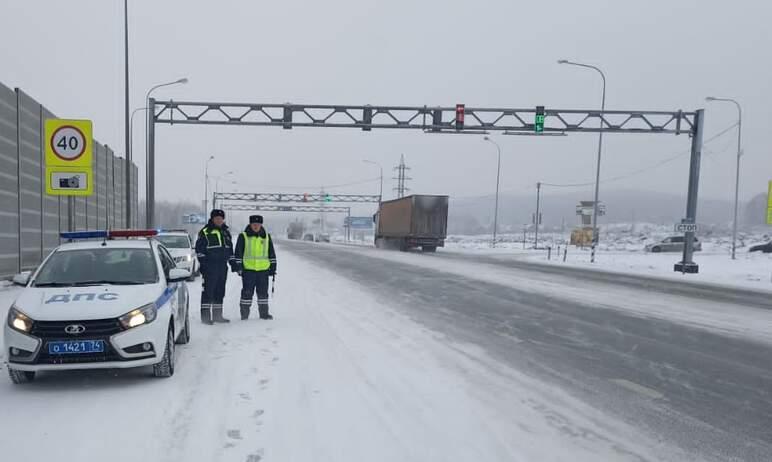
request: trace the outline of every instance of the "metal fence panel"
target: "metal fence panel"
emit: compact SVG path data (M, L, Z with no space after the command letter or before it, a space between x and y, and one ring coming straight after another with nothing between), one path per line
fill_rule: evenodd
M94 146L95 152L95 190L97 209L97 216L96 229L107 229L107 212L106 195L107 191L106 178L106 164L107 160L105 147L99 143L95 142Z
M114 155L111 149L107 146L105 146L106 150L106 167L105 165L106 179L105 183L106 189L106 204L107 210L108 228L112 229L115 228L115 206L114 202L115 198L114 187Z
M139 221L138 180L138 168L136 164L132 163L133 180L132 185L132 214L133 224L134 228L140 228Z
M41 229L42 185L41 170L42 158L40 149L41 143L41 136L40 105L33 99L17 88L17 114L18 126L17 133L19 160L20 234L21 270L34 268L40 261L42 257L42 236Z
M19 236L18 225L19 221L18 204L18 159L16 94L6 86L0 84L0 277L8 277L17 272L19 264Z
M97 217L98 213L97 192L97 188L93 188L93 195L85 197L86 202L87 229L98 229ZM97 143L96 140L92 140L92 146L94 147L93 166L94 171L96 175L98 157L96 154L97 149L96 147ZM90 180L94 181L94 177Z
M42 156L41 170L40 174L41 178L42 217L41 221L42 237L42 257L46 256L59 245L60 196L48 196L45 191L45 175L44 156ZM54 114L44 107L41 107L41 126L40 124L41 142L40 146L41 154L45 149L45 139L44 135L45 131L45 120L55 118Z
M114 205L115 227L118 228L124 228L125 226L123 214L124 210L124 192L123 188L124 180L124 159L119 157L114 157L114 176L113 180L114 190Z

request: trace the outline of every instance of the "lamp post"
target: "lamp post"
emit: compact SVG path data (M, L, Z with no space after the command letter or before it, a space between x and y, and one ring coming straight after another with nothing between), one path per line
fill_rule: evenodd
M734 200L734 212L732 236L732 245L731 258L736 260L736 240L738 221L739 180L740 178L740 162L742 154L741 140L742 130L742 109L740 105L735 99L718 97L707 97L706 102L731 102L736 106L738 113L738 120L737 124L738 128L737 146L736 167L735 195Z
M499 145L489 137L485 135L484 140L489 142L495 145L498 153L497 168L496 184L495 205L494 217L493 236L492 247L495 247L496 243L497 233L497 227L499 196L500 173L501 165L501 150Z
M203 200L204 208L203 213L206 217L208 206L208 182L209 178L208 174L209 162L215 159L214 155L210 155L210 156L205 163L205 185L204 202Z
M369 160L363 160L363 162L371 164L376 165L379 167L380 171L380 180L379 199L379 203L382 202L383 182L383 168L381 164L375 161Z
M147 120L146 143L146 154L147 158L146 177L146 224L149 229L154 228L154 199L155 157L151 152L148 134L153 128L154 106L150 104L150 96L152 92L159 88L172 85L189 83L187 78L181 78L174 81L164 83L156 85L150 88L146 95Z
M599 73L602 79L602 96L600 120L600 126L598 148L596 166L596 173L594 197L592 226L593 228L593 235L591 251L591 263L594 263L596 249L599 238L597 222L599 202L599 192L600 170L602 150L603 134L603 114L605 110L606 86L606 81L605 74L598 67L591 65L565 60L559 60L557 64L565 64L594 70Z
M131 167L132 158L130 148L131 141L130 138L129 93L129 46L128 42L129 38L128 31L128 0L124 0L124 54L125 102L124 100L125 134L126 168L125 179L125 194L126 206L125 210L126 224L126 228L131 228L132 214L132 183L131 174L133 170Z

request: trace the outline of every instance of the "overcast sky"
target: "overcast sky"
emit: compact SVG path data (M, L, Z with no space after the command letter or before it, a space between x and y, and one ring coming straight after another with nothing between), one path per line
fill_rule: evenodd
M772 178L772 155L768 133L772 124L771 2L757 0L555 1L355 0L302 1L222 0L130 0L131 107L142 107L145 92L154 84L188 76L190 84L158 90L155 97L179 100L336 104L455 105L502 107L599 108L601 89L599 76L592 71L555 64L560 57L595 64L607 73L607 109L654 110L692 110L706 106L705 95L737 97L744 109L742 194L745 198L766 190L766 182ZM409 185L414 192L472 196L492 193L495 183L496 149L480 137L428 135L414 132L234 127L160 126L157 131L158 199L202 198L204 161L213 154L212 175L234 170L237 186L223 180L220 188L263 192L300 191L376 178L379 170L361 159L379 161L386 169L385 196L391 197L391 169L404 153L413 178ZM93 119L96 139L124 153L123 88L123 2L118 0L0 0L0 81L11 87L20 87L62 117ZM558 138L494 136L503 149L502 191L530 194L536 181L573 183L593 180L597 135L576 134ZM606 136L602 177L613 177L648 167L689 148L688 136L619 134ZM731 199L733 192L736 132L731 132L706 146L700 190L705 197ZM689 155L626 180L602 184L601 192L622 188L685 193ZM712 103L707 107L706 138L737 120L733 105ZM144 126L137 124L134 136L136 161L144 171ZM333 191L377 193L378 181Z

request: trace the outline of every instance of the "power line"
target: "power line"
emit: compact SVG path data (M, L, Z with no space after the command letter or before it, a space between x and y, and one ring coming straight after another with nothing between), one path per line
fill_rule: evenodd
M690 149L677 153L660 161L655 164L617 176L601 179L599 183L606 183L628 178L660 167L676 160L685 155L691 153ZM733 124L713 135L704 141L703 145L707 144L719 138L737 126L737 122ZM553 187L582 187L591 186L595 184L594 182L577 183L567 184L554 184L542 182L542 185ZM719 151L723 153L726 149ZM716 152L712 152L714 155Z

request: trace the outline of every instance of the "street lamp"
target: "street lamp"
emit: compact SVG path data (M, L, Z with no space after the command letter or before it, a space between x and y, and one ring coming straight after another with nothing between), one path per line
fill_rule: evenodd
M499 193L500 175L501 161L501 150L499 145L488 136L484 136L484 140L489 142L495 145L497 149L498 155L497 168L496 185L495 206L494 219L493 236L492 247L495 247L496 243L497 231L497 221L498 213Z
M593 235L591 251L591 263L594 263L596 248L599 238L597 222L599 203L599 192L600 170L602 150L603 132L603 114L605 110L606 86L606 79L604 73L596 66L570 61L562 59L557 61L558 63L591 69L597 71L601 76L603 85L602 90L602 98L600 120L599 124L600 126L597 158L596 165L596 172L594 196L593 213L592 225L593 229Z
M379 199L379 203L382 202L383 182L383 168L381 164L375 161L369 160L363 160L363 162L371 164L376 165L380 168L380 182Z
M187 78L181 78L174 81L164 83L156 85L150 88L146 95L147 119L147 130L145 135L147 163L146 170L146 183L147 187L146 192L146 224L149 229L154 228L154 190L155 168L155 158L150 156L150 150L148 134L153 123L154 107L151 107L149 99L152 92L157 89L166 86L189 83Z
M739 103L735 99L718 97L707 97L706 102L730 102L734 104L738 111L738 120L737 124L738 128L737 147L736 170L735 195L734 200L734 212L732 238L732 247L731 258L736 260L736 240L738 221L738 207L739 189L740 167L740 161L742 153L741 141L742 127L742 109Z
M204 216L206 216L208 207L208 178L209 180L208 174L209 162L215 159L214 155L210 155L210 156L205 163L205 191L203 205L204 203Z

